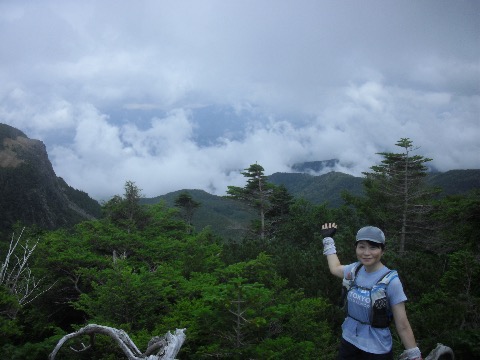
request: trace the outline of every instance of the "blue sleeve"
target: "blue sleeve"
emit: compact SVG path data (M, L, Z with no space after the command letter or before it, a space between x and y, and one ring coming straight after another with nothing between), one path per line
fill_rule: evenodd
M344 267L344 278L347 278L347 274L352 271L353 268L356 263L357 265L356 261L355 263L350 263L352 264L346 265Z
M407 301L407 298L404 292L402 283L398 277L394 277L388 285L387 292L390 306L393 306L399 303Z

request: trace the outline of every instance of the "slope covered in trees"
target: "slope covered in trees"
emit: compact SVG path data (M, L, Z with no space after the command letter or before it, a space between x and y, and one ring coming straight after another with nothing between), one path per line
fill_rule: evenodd
M321 240L316 236L322 223L334 221L339 224L336 241L340 258L345 264L355 260L352 247L356 229L376 219L362 207L380 194L366 191L360 198L351 197L351 205L336 207L313 203L304 198L293 198L279 185L267 183L272 195L264 212L265 226L262 237L258 230L258 213L253 217L252 228L240 241L227 241L208 229L194 231L184 219L180 210L163 202L142 204L140 190L133 182L126 182L125 194L116 196L103 205L104 218L85 221L72 228L49 231L24 230L19 245L38 240L38 244L29 259L31 274L41 281L36 299L28 304L20 303L21 288L7 281L0 282L0 350L5 359L45 359L62 337L92 323L125 330L139 347L145 348L152 337L179 328L185 328L186 340L179 354L178 359L335 359L344 313L338 306L341 283L333 281L322 253ZM413 239L402 255L389 247L400 239L401 233L387 232L386 265L398 270L408 297L407 310L420 347L425 355L440 342L453 348L457 359L473 359L480 353L479 311L480 297L480 243L480 191L437 199L434 195L421 201L430 208L425 221L433 229L418 242ZM108 337L97 336L95 347L82 354L73 352L67 347L61 348L55 359L123 359L124 355ZM191 192L192 199L200 204L193 213L193 219L205 209L201 199ZM375 209L379 219L392 217L387 206ZM13 255L7 263L2 250L0 260L7 270L17 262ZM394 349L396 356L403 350L396 339ZM21 277L20 283L26 284L29 278Z
M219 235L227 241L233 239L242 239L248 231L248 226L255 216L253 210L245 205L223 197L210 194L202 190L192 190L181 190L173 192L154 198L141 198L140 203L148 205L153 205L162 202L169 207L175 207L175 201L181 194L186 192L196 201L200 203L200 207L192 216L192 225L198 232L208 226L211 227L214 233Z

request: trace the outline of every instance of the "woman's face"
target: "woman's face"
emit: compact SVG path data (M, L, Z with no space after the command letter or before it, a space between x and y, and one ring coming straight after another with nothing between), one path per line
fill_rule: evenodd
M366 241L362 240L357 242L356 247L356 254L358 259L363 265L367 267L371 267L379 263L384 252L380 246L375 246Z

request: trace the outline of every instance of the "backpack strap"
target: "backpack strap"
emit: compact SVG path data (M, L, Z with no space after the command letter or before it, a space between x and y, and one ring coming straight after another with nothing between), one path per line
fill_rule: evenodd
M370 293L371 305L372 306L370 318L372 327L381 328L385 328L389 326L393 318L393 314L389 305L387 293L388 286L391 281L398 276L397 270L390 270L380 278L377 282L373 287Z
M340 300L339 305L341 307L346 307L346 301L348 293L351 288L355 283L355 279L361 267L363 266L361 262L356 262L353 266L351 270L345 275L344 276L342 283L342 291Z
M391 270L387 276L385 277L384 278L382 282L386 282L387 285L392 280L396 278L398 278L398 272L395 270Z
M356 262L358 263L355 263L350 271L344 276L344 280L350 282L355 282L355 279L358 273L363 265L361 262Z
M398 272L395 270L391 270L388 272L379 279L376 284L382 284L386 286L388 286L391 280L398 277Z

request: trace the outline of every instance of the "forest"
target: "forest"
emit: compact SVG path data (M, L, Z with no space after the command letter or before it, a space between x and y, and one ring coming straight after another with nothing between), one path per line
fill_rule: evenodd
M203 210L201 204L187 192L182 193L171 208L163 202L151 205L141 204L141 185L127 180L124 193L102 203L102 218L84 221L72 227L50 231L18 224L11 236L0 243L0 349L4 359L46 359L63 336L92 323L124 330L140 348L145 349L151 338L178 329L185 329L186 339L178 355L178 359L335 359L345 312L340 306L341 282L329 273L320 235L321 224L333 221L339 225L335 239L339 256L344 265L356 261L354 249L355 232L364 225L379 226L387 236L384 264L398 271L408 298L407 313L420 348L425 357L439 342L452 348L457 359L476 359L480 353L480 189L459 195L442 195L441 189L426 186L424 181L430 159L416 153L418 149L408 137L397 141L398 153L380 153L382 160L364 173L364 196L343 193L344 205L335 208L292 197L284 187L269 182L261 165L256 163L244 170L245 187L228 186L226 197L251 206L258 215L251 224L247 235L241 240L220 237L208 227L196 232L191 224L192 217ZM89 337L73 339L59 351L56 359L125 359L124 354L108 336L97 336L93 347L83 352L76 352ZM392 325L395 357L404 349Z

